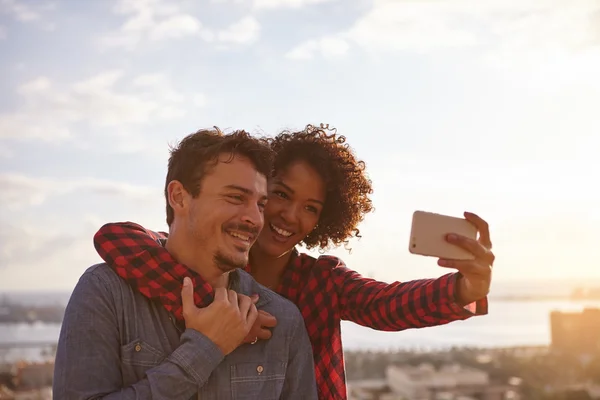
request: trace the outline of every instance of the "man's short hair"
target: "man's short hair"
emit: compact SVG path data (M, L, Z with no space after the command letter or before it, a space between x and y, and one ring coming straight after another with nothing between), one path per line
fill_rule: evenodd
M203 179L218 162L219 156L227 152L230 157L227 162L231 162L236 155L242 156L248 159L259 173L268 178L272 173L273 153L266 139L254 137L244 130L238 130L225 135L217 126L213 129L201 130L187 136L176 146L171 148L164 193L166 200L167 224L170 226L174 218L174 212L168 201L168 193L167 189L170 182L174 180L181 182L185 189L195 198L199 195Z

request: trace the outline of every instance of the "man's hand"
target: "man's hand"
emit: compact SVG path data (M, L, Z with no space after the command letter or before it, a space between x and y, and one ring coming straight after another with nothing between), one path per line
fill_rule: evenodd
M463 306L483 298L488 295L490 287L492 275L492 269L495 257L491 250L492 246L489 229L487 222L473 213L465 212L464 215L467 220L477 227L479 234L478 240L474 240L455 234L449 234L447 237L448 242L459 246L473 254L476 258L473 260L455 260L441 259L437 262L440 266L457 269L463 276L458 283L457 290L457 301Z
M183 316L185 320L186 328L194 329L206 336L220 348L224 355L229 354L239 346L247 335L257 318L258 312L254 303L257 299L253 300L249 297L224 288L216 288L214 300L208 307L200 309L194 304L193 295L193 285L190 279L185 277L182 290Z
M244 343L249 343L253 344L259 340L266 340L271 338L272 334L271 330L268 328L272 328L276 326L277 322L276 318L267 312L262 310L258 310L258 316L253 326L248 334L244 340Z

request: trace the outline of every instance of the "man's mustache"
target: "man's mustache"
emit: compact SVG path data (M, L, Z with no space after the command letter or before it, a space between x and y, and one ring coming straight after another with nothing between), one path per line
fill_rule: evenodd
M260 229L257 227L253 225L244 224L238 223L234 223L236 224L229 224L224 226L225 231L229 230L233 230L247 233L253 236L258 236L259 232L260 234Z

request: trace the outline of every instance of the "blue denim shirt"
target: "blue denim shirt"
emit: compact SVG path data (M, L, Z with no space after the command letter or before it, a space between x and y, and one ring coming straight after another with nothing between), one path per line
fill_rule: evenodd
M227 356L207 337L195 330L186 329L181 333L170 314L159 304L148 299L133 289L104 263L89 268L81 277L72 294L65 313L56 354L53 393L54 399L190 399L196 397L203 400L254 399L317 399L317 393L312 350L302 316L293 303L260 285L247 273L239 271L238 292L249 295L257 292L260 297L257 307L274 315L278 321L271 339L251 344L243 344Z

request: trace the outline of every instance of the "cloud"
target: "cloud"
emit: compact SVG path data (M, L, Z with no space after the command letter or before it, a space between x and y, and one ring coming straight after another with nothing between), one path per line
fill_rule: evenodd
M7 31L5 27L0 25L0 40L3 40L7 38Z
M0 12L11 15L16 19L23 22L35 21L41 19L41 14L30 5L24 3L16 0L0 0Z
M442 49L472 50L502 55L500 57L517 56L529 59L539 56L543 57L558 51L575 51L584 47L600 45L600 31L596 28L600 20L600 3L593 0L582 0L575 2L567 2L560 0L490 0L483 2L472 0L455 0L449 1L433 0L413 1L375 0L372 9L356 21L350 29L323 39L312 39L291 51L305 56L300 58L310 58L318 54L329 55L327 47L314 45L325 40L351 43L370 52L406 51L425 54ZM311 49L303 52L297 49Z
M349 45L348 42L340 38L332 37L325 37L320 39L307 41L294 48L286 54L286 58L294 60L304 60L313 58L316 54L320 54L326 57L337 57L346 54L349 49Z
M265 10L282 9L280 8L296 9L307 6L330 2L338 0L210 0L211 3L216 4L250 5L256 9Z
M11 174L1 174L0 181L5 190L0 192L0 239L0 290L71 289L85 269L93 264L101 261L93 247L92 240L93 235L105 222L131 220L156 229L166 229L164 221L164 197L158 188L131 185L119 182L95 179L53 179Z
M66 248L76 240L78 235L67 232L59 232L58 234L30 226L12 225L11 223L4 225L4 229L0 232L0 242L4 243L0 250L0 269L15 263L21 263L28 264L34 262L38 262L49 256L54 252L60 249Z
M103 72L72 84L58 84L43 76L22 84L16 91L21 100L17 112L11 113L0 113L0 139L25 140L38 140L52 142L67 140L76 136L72 126L82 123L102 129L108 127L114 136L126 131L131 134L131 128L153 123L157 121L175 119L185 114L194 100L202 97L199 93L182 94L175 90L167 77L161 74L140 75L129 81L125 80L121 71L112 70Z
M70 180L32 177L18 174L2 173L0 177L0 185L3 189L0 194L0 203L4 210L17 211L41 205L54 196L60 196L75 192L80 194L85 193L95 195L115 197L120 199L141 200L161 197L161 190L157 188L139 186L118 182L93 178Z
M0 290L70 290L74 287L82 273L90 266L101 261L93 246L92 237L101 225L97 218L92 216L82 218L76 223L59 223L53 224L46 221L25 222L21 221L10 223L0 221L5 228L0 233L0 239L3 245L0 249ZM107 219L99 219L104 223Z
M58 178L45 178L18 174L2 173L0 177L0 184L3 188L0 194L0 244L0 290L13 289L72 288L85 268L100 260L92 245L92 237L99 227L109 221L120 221L131 220L156 229L164 229L164 200L162 188L129 184L116 181L93 178L62 179Z
M183 11L180 3L175 1L170 2L159 0L119 0L113 10L116 14L126 16L126 20L117 31L109 33L101 38L100 43L107 47L120 47L128 49L133 49L145 41L158 42L170 39L178 39L183 37L197 35L206 40L212 40L212 34L206 29L196 17Z
M35 22L40 24L43 29L54 30L54 24L43 21L43 13L48 10L55 8L53 4L48 2L37 4L33 4L30 2L15 0L0 0L0 14L6 14L11 16L18 21L25 23Z
M255 8L263 9L286 8L299 8L305 6L334 1L336 0L254 0L254 4Z
M104 35L100 40L101 45L109 48L114 47L132 50L146 42L154 43L187 37L196 37L208 43L213 43L220 47L224 45L244 45L254 43L258 38L261 26L253 16L247 16L227 27L219 30L214 30L204 26L196 16L191 13L184 11L184 7L180 2L159 0L120 0L113 9L116 14L126 16L126 20L117 31Z
M94 234L101 225L92 217L83 217L76 223L69 223L49 224L45 221L20 221L12 223L4 221L0 221L5 228L0 233L0 239L3 245L0 249L0 290L26 290L47 289L54 290L72 289L81 275L88 266L101 261L92 244L92 238Z
M254 42L258 39L260 32L260 24L253 16L247 16L227 28L218 32L217 37L218 41L224 44L249 44Z
M6 147L2 146L0 146L0 159L10 159L14 157L14 152Z

